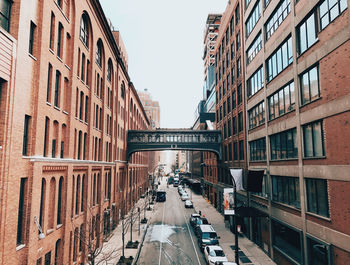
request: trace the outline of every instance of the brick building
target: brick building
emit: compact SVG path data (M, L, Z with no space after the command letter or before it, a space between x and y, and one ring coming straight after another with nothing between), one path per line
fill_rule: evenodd
M350 73L347 69L350 59L349 55L350 37L349 1L343 0L308 1L304 0L294 1L287 0L275 1L246 1L244 11L245 67L247 103L247 121L249 157L249 169L262 168L266 171L264 193L252 196L252 203L270 215L268 219L253 219L253 239L280 264L350 264L350 231L347 225L350 219L349 206L345 198L349 198L350 184L349 172L350 151L347 137L350 133L350 127L348 123L350 116Z
M247 158L249 170L263 169L265 173L262 192L251 194L239 192L238 197L239 201L254 208L267 217L241 219L240 222L243 233L258 245L279 264L350 264L350 256L349 203L350 179L348 174L350 157L348 136L350 132L349 120L350 116L350 73L347 68L350 62L349 52L350 42L350 20L347 0L299 1L281 0L246 0L244 1L229 1L220 26L216 52L217 76L217 127L223 130L224 163L231 167L243 167L236 163L235 154L239 157L239 150L247 150L242 157ZM243 129L246 133L232 143L243 140L244 148L233 148L233 155L230 156L230 134L234 135L236 131L234 123L229 124L236 114L238 98L233 96L224 89L228 74L237 73L239 54L235 48L236 52L228 65L235 64L236 70L230 72L226 66L228 47L231 42L238 43L234 38L237 31L241 31L242 50L240 52L242 77L241 82ZM239 4L241 11L241 23L234 28L235 34L230 34L230 20L236 21L238 13L234 12ZM230 174L224 173L221 178L219 171L217 187L226 183L224 178ZM237 96L240 92L233 88ZM229 150L225 151L226 142Z
M108 236L119 220L131 207L147 187L148 153L136 153L126 162L127 129L148 129L150 124L127 71L127 55L119 33L111 28L98 1L88 0L75 1L69 0L32 1L0 0L1 11L0 44L0 204L0 264L84 264L87 258L87 247L82 243L84 238L90 238L94 244L99 244Z

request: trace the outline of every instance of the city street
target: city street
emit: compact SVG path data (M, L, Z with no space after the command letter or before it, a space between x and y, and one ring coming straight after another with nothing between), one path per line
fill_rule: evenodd
M159 188L167 191L167 197L166 202L160 202L156 203L154 215L152 217L151 223L144 241L139 259L138 264L142 265L151 264L160 264L164 265L169 264L205 264L204 256L198 247L197 240L189 223L189 215L195 211L192 209L186 209L184 206L184 202L181 200L176 188L171 185L167 189L165 180L163 180Z

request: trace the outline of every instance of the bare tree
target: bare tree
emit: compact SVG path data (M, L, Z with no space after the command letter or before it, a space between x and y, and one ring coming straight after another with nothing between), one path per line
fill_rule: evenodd
M112 260L117 258L120 254L121 250L116 248L111 244L104 244L106 243L104 239L106 235L106 230L104 222L101 222L101 218L99 214L94 214L92 208L88 206L87 208L89 213L86 223L82 224L79 226L73 223L74 234L73 249L73 261L77 254L78 249L84 252L87 256L86 262L91 265L105 264ZM109 224L110 226L113 224Z

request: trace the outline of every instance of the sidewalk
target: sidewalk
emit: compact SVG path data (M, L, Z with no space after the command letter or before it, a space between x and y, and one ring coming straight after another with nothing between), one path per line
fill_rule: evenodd
M118 225L111 233L111 235L106 242L104 242L101 254L96 258L96 262L102 262L98 264L105 265L116 265L122 255L123 242L122 241L122 222L121 219ZM124 255L126 258L133 257L133 264L135 264L143 243L144 237L147 231L151 216L153 215L153 209L154 205L151 205L152 211L146 211L147 224L140 224L140 232L139 229L139 216L137 210L135 212L135 216L136 220L133 225L132 234L132 242L138 241L139 243L137 248L126 248L127 243L130 241L130 226L128 230L125 235L124 242ZM142 210L142 206L147 197L141 199L136 203L135 208L140 207ZM140 220L144 219L144 212L143 209L140 213Z
M226 226L224 221L224 217L208 202L203 197L192 192L192 199L194 207L198 213L199 209L201 212L208 220L212 225L220 237L220 245L223 249L229 261L235 261L235 251L231 248L234 248L235 236ZM270 257L264 252L255 244L251 241L245 237L239 237L238 241L238 245L240 250L240 264L251 265L272 265L277 263L272 261ZM247 257L248 259L241 260L243 255Z

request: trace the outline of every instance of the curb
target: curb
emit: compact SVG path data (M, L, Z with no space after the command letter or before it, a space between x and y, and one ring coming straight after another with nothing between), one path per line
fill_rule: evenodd
M148 222L144 231L144 233L142 237L142 239L138 248L137 253L134 260L133 259L132 265L136 265L138 261L140 254L147 232L149 225L150 219L149 217Z

